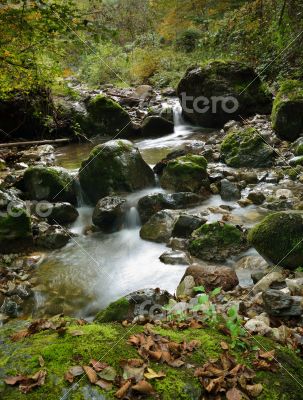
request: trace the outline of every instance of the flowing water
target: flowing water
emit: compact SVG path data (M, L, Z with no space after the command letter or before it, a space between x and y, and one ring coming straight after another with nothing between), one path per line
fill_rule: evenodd
M180 265L166 265L160 262L159 257L168 248L164 245L141 240L139 235L140 225L140 220L136 207L139 198L150 193L163 191L160 187L147 189L127 196L129 208L122 231L111 234L96 233L84 236L85 228L90 225L93 208L85 205L78 182L78 189L79 217L70 229L76 235L65 248L53 252L48 255L37 271L38 283L34 293L36 302L34 313L37 316L57 314L63 312L68 315L88 318L117 298L139 289L153 287L162 287L173 294L186 268ZM208 135L208 131L195 128L184 122L181 116L180 108L176 106L174 110L174 117L175 129L174 133L161 138L137 140L136 143L147 163L153 165L166 155L170 151L182 148L199 134L199 140L203 140L203 135ZM82 160L86 158L93 145L89 144L78 144L59 148L57 155L57 161L61 166L74 170L80 166ZM244 221L248 224L252 224L262 217L262 213L255 207L243 209L237 206L232 214L232 222L239 223ZM215 208L223 204L228 205L232 203L222 201L221 196L211 196L211 198L192 211L205 213L210 207ZM222 219L222 213L214 211L209 216L209 221Z

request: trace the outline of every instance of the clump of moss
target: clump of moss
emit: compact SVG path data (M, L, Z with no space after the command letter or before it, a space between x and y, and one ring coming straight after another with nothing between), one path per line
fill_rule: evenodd
M124 136L122 135L129 132L131 119L127 112L116 102L108 97L100 94L92 98L87 105L88 115L88 120L87 122L88 128L90 127L94 134L107 135L112 135L122 130L120 138Z
M297 156L303 156L303 143L302 143L298 145L295 152Z
M245 128L238 130L234 130L225 137L221 145L221 156L227 165L233 167L250 167L254 168L270 166L273 162L274 152L270 146L266 144L262 137L255 128Z
M203 225L192 233L192 237L189 246L189 250L192 255L205 260L210 260L223 261L231 255L236 254L247 247L246 237L244 233L238 228L236 226L219 222L212 223Z
M256 249L261 255L273 263L289 269L294 269L303 265L303 213L299 212L277 212L265 217L261 222L251 229L248 235L248 240Z
M271 117L273 129L275 130L280 137L286 140L293 141L298 138L303 129L303 82L295 80L287 80L283 81L277 94L273 105Z
M130 311L130 302L124 297L123 297L114 302L113 302L107 307L103 310L98 313L95 319L95 322L102 323L107 322L118 321L122 321L127 319Z
M202 156L189 154L189 155L182 156L168 162L165 168L161 177L161 185L163 188L170 189L178 191L188 191L195 192L199 191L203 187L207 187L209 183L208 181L207 168L207 160Z

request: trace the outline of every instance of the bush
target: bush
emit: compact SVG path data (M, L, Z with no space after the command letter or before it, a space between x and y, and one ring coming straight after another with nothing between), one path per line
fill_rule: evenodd
M179 50L187 52L187 53L192 52L197 48L201 35L200 31L194 28L188 28L188 29L184 31L180 34L176 40L176 48Z

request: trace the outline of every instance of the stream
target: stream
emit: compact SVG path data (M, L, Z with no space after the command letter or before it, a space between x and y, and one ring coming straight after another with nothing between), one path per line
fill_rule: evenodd
M185 265L166 265L160 262L159 256L168 249L165 244L160 244L142 240L139 235L140 227L140 220L136 207L138 200L145 195L156 192L165 192L160 187L156 187L133 193L127 196L129 208L122 231L110 234L96 233L86 236L84 234L85 227L91 224L91 219L93 208L85 205L79 190L79 217L70 228L71 232L78 234L65 247L47 254L37 270L37 284L34 289L35 297L35 304L32 311L35 317L39 317L62 313L80 318L91 318L101 309L105 307L111 302L122 296L139 289L160 287L174 293L186 269ZM171 151L182 148L188 144L209 137L209 130L194 127L183 121L180 108L177 104L174 108L174 120L175 128L174 133L160 138L136 140L136 144L145 160L149 165L153 166ZM223 201L219 195L213 195L198 207L188 210L199 213L208 212L208 221L221 220L222 214L208 211L209 208L215 208L221 205L233 205L232 218L232 223L243 223L247 226L252 225L264 217L264 210L254 206L242 208L234 202ZM81 163L88 155L94 144L73 144L57 149L57 164L71 170L79 169ZM241 271L238 276L243 285L251 283L249 271ZM228 260L228 264L233 265L236 260ZM247 254L257 254L251 249Z

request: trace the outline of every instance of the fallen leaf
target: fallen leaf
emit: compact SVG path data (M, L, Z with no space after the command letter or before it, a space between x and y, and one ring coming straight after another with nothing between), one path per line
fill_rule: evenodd
M77 336L81 336L84 335L84 332L79 330L75 330L71 332L71 336L75 336L73 337Z
M67 371L64 375L65 382L66 381L70 383L73 383L74 379L74 375L69 372L71 371Z
M79 319L76 321L78 325L83 326L87 324L88 322L86 320L82 319Z
M264 359L268 359L272 360L274 358L275 354L275 350L270 350L272 351L265 352L261 352L259 353L259 357Z
M21 340L28 336L29 334L28 330L26 329L27 330L22 330L11 335L10 338L12 341L16 342Z
M223 342L222 340L220 344L222 349L224 350L228 350L229 348L228 344L224 341Z
M119 399L123 399L128 391L131 385L131 381L126 381L119 390L115 393L115 397L117 397Z
M20 391L25 394L31 391L33 388L44 385L45 381L45 378L48 372L41 370L32 376L28 377L25 381L20 383L19 388Z
M115 369L109 366L108 366L102 370L99 374L99 377L105 380L110 381L114 381L116 377L117 373L116 373Z
M120 365L123 370L123 378L126 380L133 378L134 378L136 382L138 382L142 380L144 376L144 373L146 365L142 362L144 361L140 359L131 359L127 360L121 360Z
M84 372L83 368L80 366L74 366L70 368L69 371L72 375L76 377L76 376L80 376L85 373Z
M94 369L88 366L83 366L83 369L87 376L90 382L90 383L95 384L97 382L98 378L96 373Z
M226 396L227 400L241 400L243 396L242 395L240 391L235 387L226 392Z
M112 384L112 383L102 379L100 379L94 384L96 385L103 389L107 391L111 390L113 385Z
M147 368L147 372L144 375L145 378L149 379L149 380L162 378L166 376L166 375L163 371L157 372L150 368Z
M254 397L258 397L262 391L263 389L263 388L262 384L258 383L258 384L251 385L247 385L245 389L249 394L250 396Z
M20 375L16 376L11 376L4 379L4 382L8 385L12 385L12 386L26 379L26 376Z
M154 393L154 389L151 384L144 380L141 381L136 384L137 385L132 386L132 390L134 390L140 393L145 394L150 394Z
M40 367L44 367L45 363L45 362L42 356L40 354L39 359L39 363Z
M96 372L99 372L103 370L107 367L108 367L108 364L107 363L103 363L94 359L91 359L89 364L93 367Z

